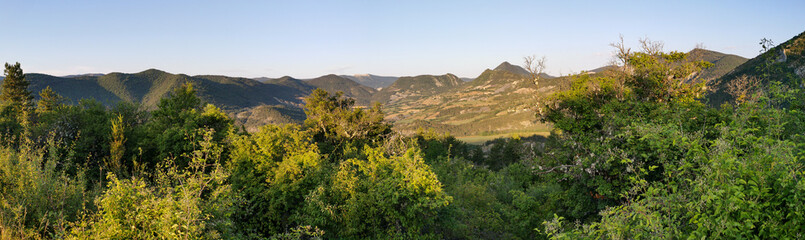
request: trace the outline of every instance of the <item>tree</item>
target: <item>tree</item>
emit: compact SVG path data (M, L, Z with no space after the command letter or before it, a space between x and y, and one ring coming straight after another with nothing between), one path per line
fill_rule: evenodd
M25 77L19 63L12 65L6 63L4 72L5 76L0 93L0 122L0 144L8 146L15 146L20 140L25 139L27 134L23 134L30 126L30 107L32 98L31 93L28 89L29 82L25 80Z
M542 74L545 69L545 57L537 58L535 55L524 57L524 65L526 69L529 73L532 81L534 81L535 85L538 85L540 79Z
M549 151L537 166L539 175L560 172L559 178L574 179L565 183L566 194L575 195L575 207L562 216L570 219L588 221L599 217L598 212L610 206L620 204L627 200L633 186L641 181L660 181L666 166L673 167L692 147L680 140L695 132L707 134L714 118L706 118L709 112L703 104L695 100L700 97L703 89L701 85L692 81L701 68L707 67L710 63L689 60L684 52L661 52L662 44L641 39L642 51L633 52L621 43L615 44L621 65L614 72L599 74L585 74L574 77L570 89L551 96L541 120L554 123L555 131L549 142Z
M384 116L379 103L375 104L371 109L354 108L354 99L343 97L343 93L339 92L331 96L327 91L320 89L316 89L310 96L304 99L305 103L305 111L307 118L304 123L305 128L313 133L314 138L317 142L324 143L322 152L331 152L335 148L344 144L354 144L359 146L365 143L372 143L382 141L382 136L391 132L391 126L384 122Z
M300 130L298 125L287 125L281 126L265 125L257 132L248 136L232 136L233 146L230 156L229 168L232 174L230 181L234 190L243 201L232 216L237 219L238 227L244 232L260 235L265 237L281 233L293 227L303 223L298 219L307 195L324 181L327 167L309 133Z
M33 98L32 93L28 90L29 82L25 80L25 77L18 61L15 65L11 65L6 62L4 71L5 77L2 84L2 90L0 93L0 100L7 102L18 111L22 111L30 105L30 102Z
M191 153L194 143L187 138L202 130L210 129L214 130L213 142L222 142L232 128L232 121L216 107L210 104L202 105L191 83L187 83L175 89L166 97L161 99L156 110L152 112L153 119L148 125L148 137L142 140L139 147L151 152L146 158L150 161L151 166L155 166L155 162L170 158L176 158L179 166L186 166L189 158L184 155Z
M429 165L425 164L420 151L414 148L408 149L405 154L398 156L385 156L383 148L371 148L367 146L362 151L359 158L352 158L341 162L328 185L318 187L305 198L306 210L306 221L317 226L324 226L329 238L412 239L422 239L437 238L432 227L437 213L452 202L452 198L445 193L439 180Z
M49 86L39 92L40 99L37 103L37 111L41 113L42 112L46 112L54 110L58 107L65 103L67 99L58 94Z

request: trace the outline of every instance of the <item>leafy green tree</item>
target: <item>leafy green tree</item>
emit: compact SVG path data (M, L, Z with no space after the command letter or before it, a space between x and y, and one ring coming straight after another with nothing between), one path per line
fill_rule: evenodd
M187 138L199 131L210 128L214 130L213 141L220 143L232 131L232 121L216 107L210 104L202 105L200 100L197 96L192 84L188 83L177 88L166 97L161 99L156 110L152 111L152 118L147 127L147 137L140 139L139 148L147 152L143 157L152 168L156 163L167 158L176 158L179 166L186 166L189 159L185 156L193 151L193 143Z
M663 181L648 181L638 178L626 203L601 212L602 220L579 228L562 226L563 219L559 217L545 223L547 233L554 239L608 238L613 239L698 238L757 238L792 239L801 236L805 219L802 209L805 183L801 178L803 166L803 140L801 132L789 135L784 133L790 128L801 129L804 123L802 112L790 109L775 109L761 98L760 102L746 102L739 105L737 109L725 108L721 111L728 117L721 127L722 133L716 140L707 141L700 135L682 133L678 127L647 124L637 129L644 141L660 145L688 145L682 153L684 157L671 167L664 168L663 175L669 176ZM664 132L678 135L673 138L659 137ZM678 143L664 142L660 139L671 139Z
M121 175L124 174L124 169L125 167L123 158L126 152L125 147L126 138L125 135L125 127L123 122L123 118L120 114L116 118L111 119L110 153L109 158L106 159L105 164L106 168L111 172L117 175Z
M343 93L339 92L332 95L321 89L316 89L310 96L304 99L305 103L305 112L307 117L304 123L305 129L312 132L315 140L320 143L323 152L339 152L334 150L347 145L358 147L365 143L376 144L382 141L382 136L389 134L391 131L391 126L383 121L384 115L380 108L380 103L369 109L355 108L354 103L354 99L343 97Z
M282 233L294 227L300 226L304 223L299 218L303 215L301 211L306 195L325 181L324 177L327 173L329 168L320 155L309 133L300 130L298 125L288 125L282 126L266 125L257 132L247 136L234 136L229 166L232 173L231 181L232 186L243 200L234 216L242 232L252 235L266 237Z
M306 222L316 226L324 226L327 236L350 238L438 238L432 227L437 213L452 202L452 198L445 193L437 177L421 157L421 153L415 149L410 149L402 156L385 156L384 149L365 147L361 154L365 157L348 159L340 164L330 184L318 187L306 197Z
M658 132L656 138L647 138L638 126L642 123L683 126L682 133L711 134L719 118L707 118L708 111L705 105L695 100L701 96L703 88L693 80L701 68L710 66L706 62L688 60L686 54L678 52L664 53L658 48L662 45L643 40L644 47L642 52L631 52L619 44L623 66L612 72L593 76L585 74L574 78L569 90L554 94L540 119L554 124L555 129L548 144L548 152L536 165L538 174L550 175L558 173L557 178L574 179L566 182L566 192L574 201L562 216L571 219L589 221L597 218L599 210L625 202L632 187L639 182L635 179L658 181L664 178L663 171L668 165L672 165L684 158L686 153L696 149L695 145L685 145L675 139L681 137L668 132Z

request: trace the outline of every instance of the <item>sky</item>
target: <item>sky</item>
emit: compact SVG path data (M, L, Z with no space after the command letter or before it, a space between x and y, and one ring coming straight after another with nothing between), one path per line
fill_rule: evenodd
M0 21L4 27L0 39L0 62L20 62L24 71L60 76L73 74L118 72L133 73L152 68L191 75L211 74L244 77L281 77L312 78L328 74L372 74L386 76L405 76L452 73L461 77L476 77L487 68L493 68L504 61L522 65L524 56L545 56L547 73L555 76L572 74L606 65L612 58L613 48L608 46L623 36L627 46L638 49L638 40L644 38L664 42L666 51L689 51L699 44L711 50L752 58L760 52L759 39L766 38L781 43L805 31L805 1L616 1L471 1L303 1L168 1L164 0L112 1L82 1L44 0L22 1L0 0Z

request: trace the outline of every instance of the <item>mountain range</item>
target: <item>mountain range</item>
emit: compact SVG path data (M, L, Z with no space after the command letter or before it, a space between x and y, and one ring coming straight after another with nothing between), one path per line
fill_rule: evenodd
M318 87L332 93L340 90L347 97L354 98L358 106L368 106L375 102L382 103L387 120L393 122L396 129L405 133L429 128L459 136L471 136L522 133L547 133L551 127L539 122L535 116L540 99L554 92L568 87L573 76L555 77L542 73L538 81L531 79L529 72L519 66L504 62L492 69L487 69L474 79L462 79L452 74L397 77L380 76L368 74L358 75L327 75L312 79L302 80L287 76L279 78L245 78L210 75L189 76L152 69L137 73L86 74L61 77L32 73L25 76L31 82L30 91L37 93L49 85L54 91L74 101L85 98L93 98L106 105L111 105L121 101L139 103L145 109L154 109L160 98L166 96L170 90L187 82L193 83L203 101L215 104L223 109L238 123L253 131L264 124L279 123L299 123L305 118L302 99ZM742 75L760 75L758 68L772 58L779 67L780 74L801 78L805 77L804 36L800 35L753 59L748 60L739 56L701 49L695 49L689 52L689 57L713 63L713 67L703 70L697 79L707 82L713 91L707 96L709 102L722 102L730 100L725 90L726 83ZM588 74L601 74L615 66L603 66L583 73Z

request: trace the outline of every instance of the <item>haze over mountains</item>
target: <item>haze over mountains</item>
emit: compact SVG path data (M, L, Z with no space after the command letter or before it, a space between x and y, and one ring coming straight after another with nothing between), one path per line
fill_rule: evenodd
M30 90L36 93L48 86L75 103L78 99L93 98L108 106L123 101L139 103L146 109L153 109L160 98L166 95L170 90L187 82L193 83L203 101L218 105L237 121L251 131L264 124L275 123L298 123L305 119L302 99L318 87L333 93L339 91L356 100L357 105L368 106L375 102L381 103L389 121L393 121L396 129L408 133L421 129L431 128L458 136L491 135L495 134L525 132L549 132L550 127L538 122L535 116L540 99L568 86L573 76L556 77L541 73L539 81L534 81L526 69L508 62L504 62L492 69L487 69L473 80L462 79L452 74L397 77L370 75L327 75L312 79L302 80L287 76L279 78L245 78L209 75L190 76L182 74L174 74L152 69L137 73L86 74L61 77L33 73L26 75L31 84ZM714 66L701 72L697 79L711 83L715 89L710 98L726 100L722 78L733 78L740 74L752 74L760 60L748 60L739 56L701 49L695 49L689 52L690 58L712 62ZM777 52L784 53L789 58L785 70L803 76L805 72L801 52L805 43L801 35L778 46ZM605 66L585 72L585 74L602 74L617 67Z

